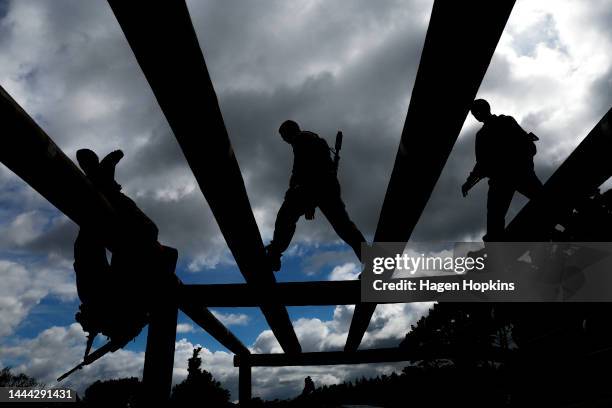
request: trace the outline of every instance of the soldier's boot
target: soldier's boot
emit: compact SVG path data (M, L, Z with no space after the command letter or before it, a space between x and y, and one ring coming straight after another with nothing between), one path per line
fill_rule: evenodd
M281 259L282 253L275 249L272 245L268 245L265 249L266 255L266 261L270 269L275 272L279 271L281 267Z

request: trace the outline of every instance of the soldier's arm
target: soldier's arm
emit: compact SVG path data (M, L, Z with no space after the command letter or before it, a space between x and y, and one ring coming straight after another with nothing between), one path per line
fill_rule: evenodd
M486 152L484 152L483 143L480 136L480 132L478 132L476 136L475 147L476 163L473 169L469 174L465 182L461 188L462 194L464 197L468 195L469 190L481 180L484 176L484 167L482 161Z
M461 189L462 193L464 197L468 195L469 190L477 184L483 178L480 167L478 163L476 163L475 168L471 171Z
M290 189L294 188L298 186L298 183L294 174L292 172L292 174L289 181L289 187Z

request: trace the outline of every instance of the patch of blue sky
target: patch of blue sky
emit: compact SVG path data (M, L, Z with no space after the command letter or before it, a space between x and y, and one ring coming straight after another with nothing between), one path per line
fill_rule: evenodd
M14 335L23 338L35 338L41 331L54 326L68 326L75 322L74 316L78 309L80 302L76 299L72 301L68 301L62 300L54 296L47 296L31 309L28 315L16 328Z
M326 280L333 268L345 262L329 256L320 262L313 260L322 254L345 254L347 247L343 244L333 244L324 246L310 247L305 246L283 257L283 269L276 274L278 281L299 281ZM74 322L74 315L78 309L79 300L66 301L54 296L46 296L38 305L34 306L27 317L17 328L12 338L17 339L33 338L46 329L53 326L68 326ZM232 324L227 327L247 346L252 345L262 331L270 329L259 308L242 308L213 308L214 311L226 315L231 314L248 316L246 324ZM177 273L185 283L243 283L244 279L235 265L225 264L197 273L187 271L188 260L181 260L177 268ZM184 338L195 344L199 344L212 351L229 351L182 313L179 313L178 323L187 323L193 326L195 330L184 333L177 333L177 341ZM303 307L287 307L292 322L302 318L317 318L325 321L333 318L334 306L307 306ZM43 261L43 257L4 251L0 253L0 258L27 265ZM127 345L126 349L138 352L144 351L146 347L147 327L140 335ZM95 344L96 347L102 345L106 339L100 335ZM310 268L307 274L303 271Z

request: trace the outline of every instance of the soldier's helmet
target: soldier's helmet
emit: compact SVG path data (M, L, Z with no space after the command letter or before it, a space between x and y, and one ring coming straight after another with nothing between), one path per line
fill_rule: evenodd
M290 120L285 120L279 128L279 132L282 138L287 142L291 143L295 136L300 132L300 128L296 121Z
M480 121L490 115L491 111L490 105L486 100L482 99L476 99L472 104L470 109L472 114L476 119Z
M300 131L300 128L296 121L291 120L287 120L283 122L279 128L279 132L281 135L286 134L294 134Z

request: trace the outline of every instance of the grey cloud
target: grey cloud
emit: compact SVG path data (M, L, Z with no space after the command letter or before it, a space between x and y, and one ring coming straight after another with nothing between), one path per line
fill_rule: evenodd
M256 9L249 11L241 7L220 10L208 3L205 14L200 14L197 3L191 6L196 27L206 31L200 34L225 118L242 169L253 206L267 214L263 230L271 230L271 223L286 189L291 161L291 151L277 136L276 130L280 122L289 117L297 118L304 127L318 132L332 143L335 131L340 128L346 136L340 176L345 200L358 225L368 234L372 234L392 163L426 27L421 4L406 4L402 13L397 13L397 3L367 12L348 4L313 11L312 21L326 25L298 41L300 34L285 55L283 50L254 50L240 41L255 42L270 35L253 17L235 29L216 24L265 11ZM204 201L196 197L200 191L184 194L175 201L164 201L162 191L192 188L193 180L180 151L109 11L78 10L67 13L63 25L51 21L50 35L58 36L59 51L44 54L49 61L26 84L27 92L37 96L34 108L41 112L42 122L55 140L71 155L78 147L91 146L102 154L120 146L127 153L117 172L117 179L159 225L163 237L191 257L199 256L209 248L216 252L222 245L207 245L218 240L218 230ZM313 75L304 72L301 83L290 80L300 66L343 58L356 44L354 37L361 38L373 28L380 29L383 42L338 73L323 71ZM290 62L286 65L276 63L259 70L271 78L284 77L283 81L275 81L266 89L235 88L229 72L246 68L239 58L258 58L263 52ZM337 239L326 223L316 222L301 227L296 240L328 241ZM105 113L89 118L88 113L71 109L85 106L97 97L105 104ZM50 84L64 84L62 98L48 98ZM324 19L332 14L347 24L332 23ZM401 28L387 28L397 23L399 14L403 17ZM72 30L72 19L80 22ZM351 11L360 24L350 18ZM246 75L244 69L234 76ZM82 56L77 52L82 48L86 49ZM279 4L278 13L286 7ZM240 37L243 30L249 36ZM242 46L236 50L230 44Z
M44 298L48 296L53 296L60 299L71 300L76 297L76 288L73 278L73 273L69 265L56 257L48 257L44 261L34 262L20 262L4 260L0 260L0 271L2 278L2 284L0 288L0 345L4 337L13 335L14 331L33 308Z
M592 89L592 105L599 108L603 108L602 114L609 109L612 105L612 64L607 71L601 76L593 82ZM612 12L611 14L611 24L612 22Z
M319 251L307 257L303 257L302 266L304 273L308 275L315 275L319 273L321 269L327 266L333 266L350 262L355 262L353 251Z
M288 118L294 118L305 128L316 132L332 143L336 130L343 129L345 138L339 178L350 215L369 238L373 235L396 151L424 38L431 1L356 2L276 2L240 2L190 1L189 5L251 201L267 240L289 179L291 149L277 137L278 124ZM90 147L103 154L120 147L127 155L117 170L117 178L126 191L160 227L162 242L176 246L195 271L220 262L232 262L218 228L119 27L105 2L19 0L11 3L0 23L0 81L72 158L77 148ZM524 127L541 136L536 164L538 173L544 180L610 106L610 71L588 85L583 97L559 101L558 90L570 85L544 74L517 76L515 59L498 51L494 57L479 93L490 99L495 111L516 116ZM484 225L486 184L482 182L463 200L458 189L473 164L474 121L468 119L414 234L414 240L479 238ZM51 207L2 167L0 174L1 225L32 211L48 212ZM369 346L396 343L421 309L380 307L363 342ZM351 308L339 308L332 322L304 320L300 323L308 349L341 347L352 313ZM62 218L51 219L50 224L18 249L41 253L56 253L69 260L76 226ZM316 381L338 381L346 375L342 370L313 369L278 371L281 385L262 379L258 382L262 395L276 395L300 388L304 373L311 373ZM519 38L518 54L533 55L532 42L539 41L555 49L568 34L559 23L546 20L548 26ZM294 242L302 245L337 243L337 238L320 213L314 223L301 222ZM610 39L610 11L606 0L589 3L590 28ZM329 261L323 253L303 261L306 270L318 270ZM264 331L253 347L270 351L278 345ZM591 102L589 109L566 112L559 106L582 103ZM235 370L229 368L221 374L235 385ZM349 251L336 260L341 263L354 261ZM509 216L516 212L525 200L516 199ZM3 241L2 250L17 248ZM410 196L410 180L406 183L406 196ZM572 65L571 53L565 63Z
M548 13L543 15L531 25L513 37L515 48L520 55L524 55L532 57L535 56L536 48L542 43L551 48L556 48L566 52L565 47L561 41L553 14Z

